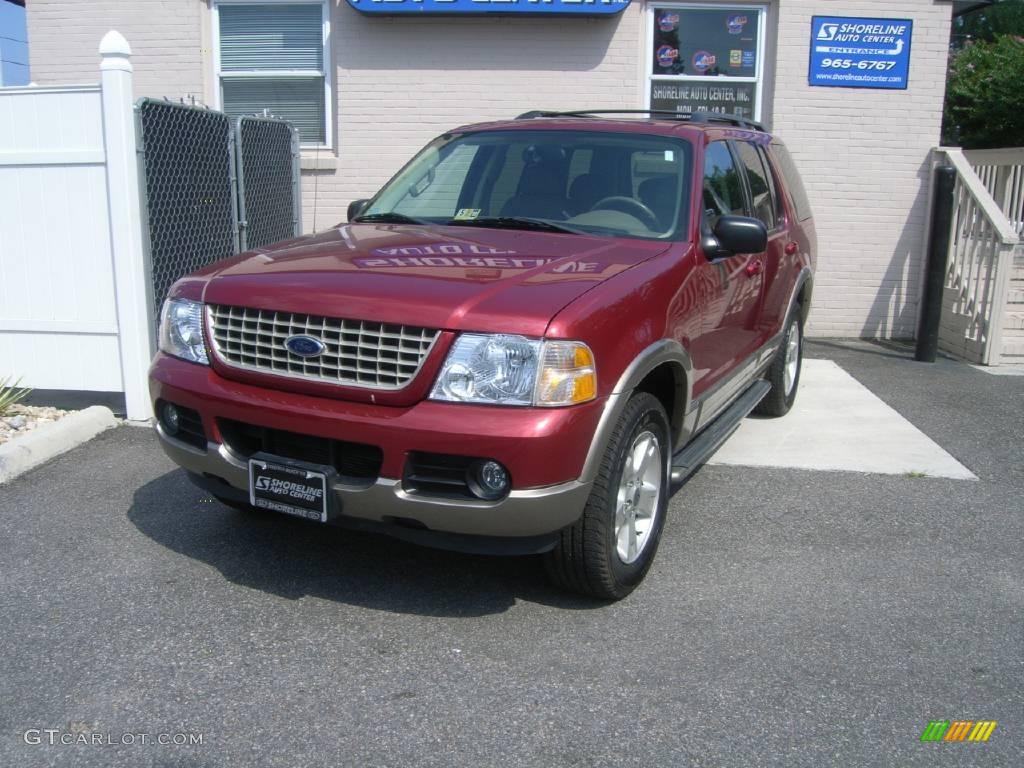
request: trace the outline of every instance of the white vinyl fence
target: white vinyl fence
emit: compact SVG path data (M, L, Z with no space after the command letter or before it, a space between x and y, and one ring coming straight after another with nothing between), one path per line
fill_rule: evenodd
M101 84L78 86L0 88L0 376L23 376L22 384L33 388L124 392L129 419L147 419L150 415L145 373L152 354L148 282L142 252L130 47L120 34L110 31L100 44Z

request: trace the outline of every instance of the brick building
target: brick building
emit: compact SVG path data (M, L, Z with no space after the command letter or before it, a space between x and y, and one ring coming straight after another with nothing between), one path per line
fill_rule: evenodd
M303 191L305 232L343 222L348 201L370 195L427 141L454 125L512 116L530 109L626 108L705 109L744 113L760 120L787 141L807 183L818 226L820 259L810 331L817 336L910 337L914 331L925 242L930 148L938 146L951 19L958 3L941 0L794 0L667 2L628 0L97 0L84 5L71 0L33 0L27 5L32 77L39 85L94 79L97 40L110 28L120 30L133 45L137 96L189 98L236 114L264 107L297 123L303 138ZM880 60L857 71L865 51L878 51Z

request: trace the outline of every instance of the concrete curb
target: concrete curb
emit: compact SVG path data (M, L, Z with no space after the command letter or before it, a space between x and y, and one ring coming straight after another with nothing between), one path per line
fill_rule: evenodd
M92 406L68 415L58 421L41 426L0 446L0 484L3 484L65 452L86 442L105 430L115 427L119 423L109 408L101 406Z

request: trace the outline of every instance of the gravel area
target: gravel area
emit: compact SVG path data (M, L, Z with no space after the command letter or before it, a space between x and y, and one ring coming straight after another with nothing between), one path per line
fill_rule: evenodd
M55 422L68 415L71 411L50 407L15 404L9 407L4 415L0 417L0 444L7 442L44 424Z

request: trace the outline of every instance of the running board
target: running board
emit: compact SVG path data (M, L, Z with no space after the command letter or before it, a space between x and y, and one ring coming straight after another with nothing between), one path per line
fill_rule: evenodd
M672 458L671 481L675 484L682 483L713 455L738 427L740 423L770 391L771 386L767 381L759 380L752 384L748 389L697 436Z

